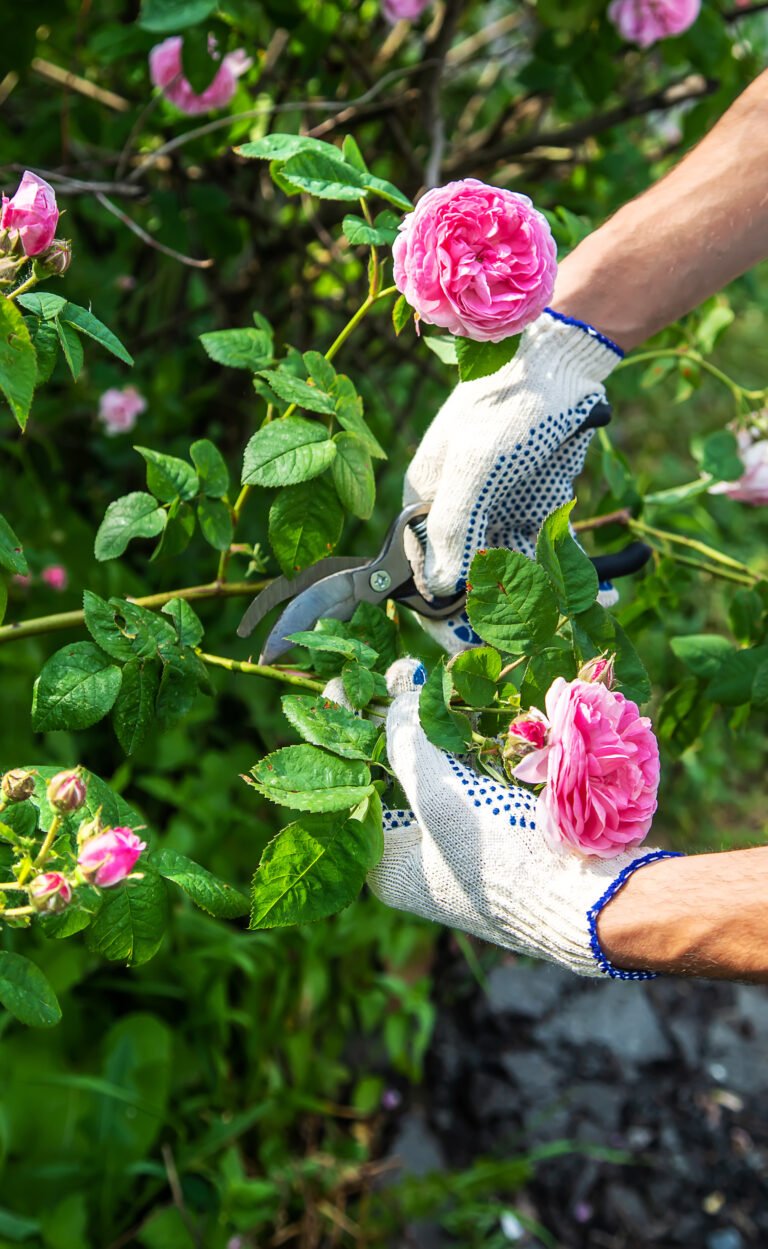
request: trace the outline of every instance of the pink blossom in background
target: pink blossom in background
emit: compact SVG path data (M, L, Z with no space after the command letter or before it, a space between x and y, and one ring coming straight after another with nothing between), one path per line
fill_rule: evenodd
M3 195L0 213L0 228L11 231L17 231L25 255L32 257L46 250L54 239L59 217L55 193L49 183L30 171L25 171L16 192L10 199Z
M67 588L68 582L68 574L66 568L62 565L54 564L44 568L41 573L41 578L49 587L58 592L62 592Z
M527 196L487 185L471 177L427 192L403 221L393 247L395 284L423 321L477 341L499 341L521 331L541 314L552 294L556 275L556 247L548 224Z
M382 12L387 21L393 24L400 20L416 20L431 4L433 0L382 0Z
M141 853L146 849L146 844L128 827L117 827L87 840L83 843L78 859L78 864L85 875L99 887L110 887L122 881L132 870Z
M720 482L710 487L709 494L723 494L737 501L755 506L768 505L768 440L764 436L754 435L746 430L742 429L737 431L739 454L744 464L745 472L737 481Z
M39 875L32 880L29 889L32 900L39 910L54 911L61 910L71 901L72 895L71 885L60 872L47 872Z
M550 727L547 745L524 758L513 771L514 778L530 784L545 784L537 803L537 822L552 845L568 845L584 854L607 859L640 844L649 831L656 808L660 769L658 746L649 718L641 716L636 705L600 683L555 679L546 696L546 710Z
M113 436L129 431L135 427L138 416L146 410L147 401L135 386L128 386L121 389L112 387L101 394L99 401L98 418L103 424L108 435Z
M253 62L242 48L226 55L222 60L216 49L215 40L209 38L209 50L213 61L221 63L212 81L201 94L197 94L183 74L182 61L183 36L171 36L151 49L149 56L150 76L153 84L161 90L164 96L182 112L188 115L197 115L225 107L231 100L235 92L238 78L249 69Z
M32 578L30 574L14 574L11 579L12 583L22 589L28 589L32 582Z
M698 17L701 9L701 0L612 0L608 10L608 16L624 39L645 48L658 41L681 33L690 27Z

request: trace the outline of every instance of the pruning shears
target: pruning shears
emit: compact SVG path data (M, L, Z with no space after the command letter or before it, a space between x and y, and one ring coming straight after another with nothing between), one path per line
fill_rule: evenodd
M362 557L328 557L291 579L280 576L254 598L244 614L237 631L241 638L248 638L272 608L289 600L266 639L260 657L260 664L272 664L291 647L290 634L312 629L320 618L350 619L358 603L363 601L382 606L389 598L430 619L447 619L461 612L467 596L464 589L446 597L425 598L416 584L413 569L406 553L405 541L408 530L413 531L423 550L426 545L426 521L431 504L418 502L403 508L394 521L379 553L373 560ZM645 564L652 551L646 544L634 542L617 553L592 558L601 583L637 571ZM597 403L578 432L608 424L612 411L607 403Z

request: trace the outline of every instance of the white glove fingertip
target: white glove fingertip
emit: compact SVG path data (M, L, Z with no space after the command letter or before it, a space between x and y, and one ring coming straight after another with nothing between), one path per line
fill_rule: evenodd
M401 694L420 689L426 683L427 675L424 666L419 660L411 657L403 657L392 664L388 669L386 675L387 688L390 696L394 698Z

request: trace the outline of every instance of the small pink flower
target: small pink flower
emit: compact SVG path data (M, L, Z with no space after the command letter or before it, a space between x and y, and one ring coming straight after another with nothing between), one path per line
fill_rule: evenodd
M392 24L402 20L416 20L431 4L433 0L382 0L382 13L386 20Z
M556 248L547 220L536 210L527 196L488 185L471 177L428 191L403 221L393 247L395 284L423 321L477 341L498 341L520 332L542 312L552 295L556 273Z
M63 771L57 774L47 783L47 800L56 811L63 813L70 813L79 809L84 805L87 795L87 784L78 772Z
M744 464L745 472L738 480L718 483L710 487L709 494L723 494L737 501L756 506L768 505L768 439L756 432L740 429L737 434L739 454Z
M108 435L113 436L130 431L136 424L138 416L146 410L147 401L134 385L121 388L111 388L102 393L99 400L98 418L103 424Z
M171 36L151 49L149 56L150 76L153 84L161 90L164 96L186 115L197 115L225 107L231 100L235 92L238 78L249 69L253 62L241 48L225 56L211 83L201 94L196 93L183 75L182 58L183 36ZM214 39L209 39L209 50L212 60L217 62L221 59Z
M59 216L54 189L46 181L30 171L25 171L15 194L9 199L3 195L0 213L0 228L17 232L26 256L33 257L46 250L54 239Z
M84 875L101 887L110 887L122 881L132 870L141 853L146 849L146 844L128 827L118 827L107 831L84 842L78 858L78 864Z
M33 879L29 887L32 902L38 910L49 912L59 911L68 905L72 897L72 890L69 882L60 872L48 872L39 875Z
M30 574L14 574L11 579L13 583L22 589L28 589L32 582L32 578Z
M598 655L584 664L580 669L577 675L578 680L588 682L599 682L611 689L614 683L614 671L615 655Z
M511 722L508 732L509 738L515 738L533 749L541 749L545 744L549 727L547 719L536 708L532 708Z
M536 819L548 840L555 845L568 845L584 854L607 859L640 844L649 831L657 805L656 798L659 781L659 750L649 719L641 716L635 704L602 684L577 680L570 682L558 677L547 692L546 707L550 728L547 745L524 758L513 771L514 778L530 784L546 784L538 799Z
M690 27L698 17L701 7L701 0L612 0L608 10L608 16L624 39L645 48L658 41L681 33Z
M58 592L62 592L67 588L68 582L68 574L66 568L62 565L53 564L44 568L41 573L41 579L51 588Z

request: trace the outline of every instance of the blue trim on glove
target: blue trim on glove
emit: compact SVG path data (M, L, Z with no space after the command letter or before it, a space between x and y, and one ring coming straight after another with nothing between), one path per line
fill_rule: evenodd
M573 318L547 307L543 311L554 319L566 324L580 328L590 336L596 339L602 344L616 353L620 358L624 358L625 353L615 342L586 322Z
M599 900L587 913L591 949L601 971L612 978L626 980L646 980L656 978L659 973L622 970L613 966L606 957L600 945L597 930L597 922L602 909L620 889L637 869L649 863L675 857L683 857L681 852L661 850L649 853L635 860L622 870Z

